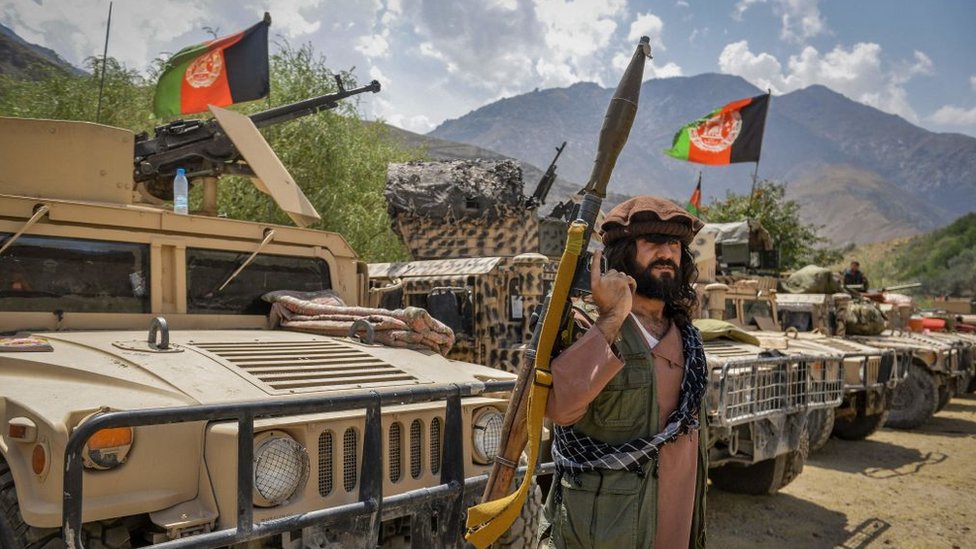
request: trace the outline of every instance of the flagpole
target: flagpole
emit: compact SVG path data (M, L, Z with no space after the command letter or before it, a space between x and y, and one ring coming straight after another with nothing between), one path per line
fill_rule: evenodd
M754 203L757 183L758 181L758 172L762 149L760 145L760 149L757 155L753 177L749 209L751 210ZM767 116L763 117L763 135L764 137L766 124L767 122L769 105L767 103ZM769 96L769 101L771 101L771 89L767 87L767 96Z
M96 117L95 123L100 122L100 115L105 79L107 64L107 50L108 46L113 2L110 2L107 22L103 53L103 59L97 106Z

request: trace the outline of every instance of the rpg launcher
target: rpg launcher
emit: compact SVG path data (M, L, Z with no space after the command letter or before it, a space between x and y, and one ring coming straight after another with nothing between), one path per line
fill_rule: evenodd
M203 119L177 120L155 128L152 139L145 132L136 136L134 155L134 179L137 184L142 184L150 195L161 200L172 200L172 182L178 167L184 168L188 178L207 177L217 177L224 174L250 176L254 175L238 150L214 118ZM340 78L335 76L338 92L320 96L259 112L248 116L257 128L267 127L297 118L336 108L340 100L366 92L380 92L380 83L374 80L368 85L348 90L344 88Z
M585 249L594 228L615 162L627 139L636 115L645 59L650 57L649 37L642 37L608 107L600 134L594 166L575 219L568 228L567 241L552 288L541 305L541 320L537 323L523 360L502 428L501 441L481 504L468 510L466 541L479 548L487 547L505 533L519 515L530 487L538 458L543 418L551 382L549 364L562 326L569 321L571 290L575 279L589 277ZM522 454L527 445L527 470L517 491L507 496Z

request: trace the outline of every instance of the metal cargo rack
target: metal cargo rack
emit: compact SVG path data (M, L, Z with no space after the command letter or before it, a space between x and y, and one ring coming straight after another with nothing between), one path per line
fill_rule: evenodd
M377 546L382 519L410 516L411 542L416 547L444 547L456 545L460 539L465 504L480 495L488 475L464 478L464 457L461 444L445 444L442 455L440 484L387 496L383 494L382 407L442 400L446 401L444 440L460 440L462 436L462 398L512 390L515 381L493 381L369 391L365 394L263 401L109 412L94 417L78 426L69 438L65 452L63 518L64 538L69 549L82 549L83 476L82 451L88 439L100 429L205 421L236 421L238 430L237 461L237 527L198 534L153 545L160 548L216 548L324 524L353 527L362 547ZM253 452L255 419L341 411L366 408L366 416L358 502L257 522L253 521ZM542 467L542 472L551 471L551 465Z
M794 355L790 356L736 359L722 363L718 387L717 402L710 399L710 404L715 407L710 412L710 421L714 426L729 427L780 414L786 414L815 409L838 407L842 401L843 385L841 361L839 357L829 357Z

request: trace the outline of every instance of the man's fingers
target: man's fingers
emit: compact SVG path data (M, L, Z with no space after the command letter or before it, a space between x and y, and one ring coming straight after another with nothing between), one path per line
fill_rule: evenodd
M631 276L627 275L627 281L628 285L633 293L636 289L637 284L635 279Z
M601 268L603 249L598 249L593 254L590 269L591 267L591 277L590 284L591 288L597 285L601 277L600 266Z

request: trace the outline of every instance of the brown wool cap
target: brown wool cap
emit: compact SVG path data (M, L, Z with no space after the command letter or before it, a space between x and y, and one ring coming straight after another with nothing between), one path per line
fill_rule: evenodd
M687 245L704 225L699 219L669 200L650 196L638 196L623 202L612 209L606 216L601 228L604 245L608 245L622 238L633 238L647 234L661 234L675 236Z

